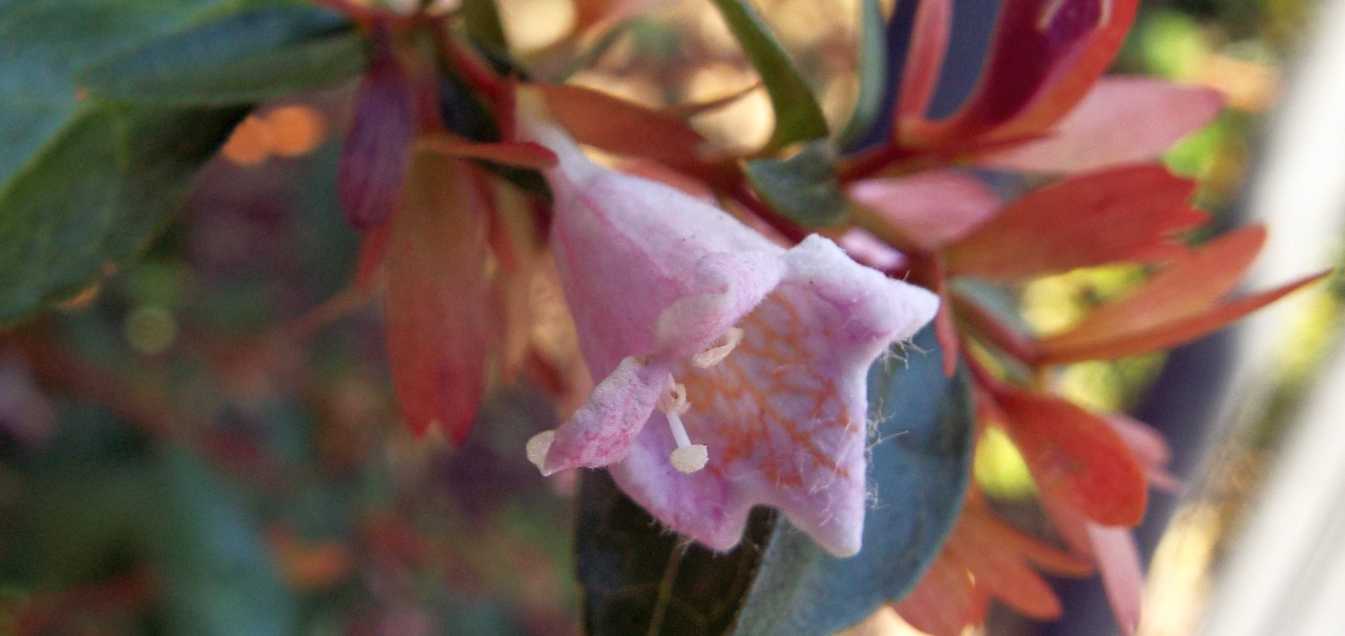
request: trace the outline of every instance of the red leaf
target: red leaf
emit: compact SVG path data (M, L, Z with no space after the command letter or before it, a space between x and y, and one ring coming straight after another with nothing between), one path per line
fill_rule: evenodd
M699 154L707 142L684 121L674 115L650 109L592 89L571 85L532 84L542 93L550 114L580 142L617 154L650 159L660 162L675 170L707 180L713 171Z
M1103 419L1059 398L998 386L993 396L1006 418L1004 428L1021 451L1044 499L1058 499L1063 504L1102 524L1132 526L1143 518L1148 488L1142 469L1125 443Z
M376 44L374 54L355 99L354 118L346 137L339 169L339 196L349 222L356 228L365 229L382 224L396 208L410 158L410 145L415 133L414 94L406 73L389 46Z
M1037 98L1028 109L995 131L994 138L1003 140L1032 136L1047 130L1074 107L1090 90L1118 53L1134 20L1139 0L1107 0L1103 14L1104 22L1086 38L1074 59Z
M389 354L394 384L406 421L419 435L437 426L458 443L465 438L480 403L484 387L484 368L488 335L489 296L484 273L487 256L487 204L473 180L468 165L426 153L418 153L411 167L403 204L394 218L386 256L388 283L386 321Z
M952 245L946 253L949 269L955 274L972 275L992 280L1009 281L1086 266L1126 260L1157 260L1183 254L1186 250L1173 236L1205 221L1205 214L1186 206L1194 190L1195 182L1174 176L1161 166L1146 165L1118 168L1073 178L1033 191L1006 206L1003 211Z
M946 52L952 22L952 3L948 0L925 0L918 5L912 30L910 48L903 75L904 79L899 92L899 102L895 115L894 130L899 131L905 118L923 116L935 91Z
M1142 328L1091 335L1076 328L1058 338L1044 340L1039 343L1040 357L1037 361L1042 364L1055 364L1097 359L1108 359L1141 354L1174 346L1199 338L1223 327L1291 293L1328 275L1330 270L1311 275L1264 292L1224 302L1206 310L1186 317L1178 316L1160 324ZM1133 311L1144 311L1142 303L1130 303L1125 300L1113 304L1125 303Z
M936 636L959 636L966 626L983 622L988 606L989 594L975 586L962 562L945 549L931 565L917 585L895 608L905 621L920 631Z
M422 139L417 143L418 147L440 153L450 157L459 158L484 160L511 166L535 169L544 169L552 166L557 162L554 153L537 144L529 142L506 142L486 143L476 142L445 134Z
M929 250L937 249L962 236L983 221L1000 207L1000 199L986 183L970 175L954 170L925 171L904 177L871 179L856 182L848 187L848 194L858 203L872 209L883 219L899 230L919 247Z
M1209 123L1223 106L1223 99L1218 92L1208 88L1179 85L1144 77L1117 77L1104 79L1098 83L1082 102L1060 121L1053 134L1045 138L989 154L975 160L978 164L1010 170L1046 172L1084 172L1115 165L1154 160L1179 139Z
M897 141L903 145L925 147L940 146L952 140L976 137L993 129L1025 112L1048 86L1059 80L1078 60L1090 35L1101 26L1109 0L1006 0L1001 6L991 51L972 95L957 113L945 120L908 125L898 131L904 137Z
M377 286L386 255L388 238L390 233L388 224L384 224L379 226L372 228L365 233L360 242L353 284L356 288L368 291L372 291Z

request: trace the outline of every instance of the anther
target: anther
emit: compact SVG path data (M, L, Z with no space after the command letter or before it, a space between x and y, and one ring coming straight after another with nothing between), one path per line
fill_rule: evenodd
M718 344L695 355L691 358L692 364L700 368L707 368L715 365L724 360L736 348L743 338L745 332L740 328L734 327L727 330L718 340Z
M674 383L671 391L660 398L657 408L665 414L672 435L677 446L670 455L670 462L674 468L683 473L688 474L701 470L708 463L708 448L702 444L693 444L688 435L681 417L690 407L686 397L685 385Z
M544 466L546 457L555 437L555 430L548 430L536 434L530 438L526 444L526 454L529 461L538 467L539 470L544 470Z

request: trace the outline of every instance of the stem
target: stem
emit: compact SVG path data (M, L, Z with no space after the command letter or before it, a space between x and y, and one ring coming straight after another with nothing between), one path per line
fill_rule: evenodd
M1041 356L1035 341L1006 325L982 306L960 294L951 294L956 315L960 318L978 334L1007 354L1030 366L1036 367Z

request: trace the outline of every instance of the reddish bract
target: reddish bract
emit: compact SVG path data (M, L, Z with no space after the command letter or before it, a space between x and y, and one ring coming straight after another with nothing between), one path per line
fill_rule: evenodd
M357 228L366 229L382 224L397 206L410 158L410 145L415 133L415 97L407 75L389 46L377 46L356 97L353 122L345 140L339 171L339 197L349 222Z
M386 314L388 350L396 392L407 424L420 435L436 427L458 443L466 437L479 406L484 388L484 369L488 339L489 298L485 279L487 206L482 193L473 182L471 166L427 153L418 153L411 167L403 203L392 221L386 256L388 283Z

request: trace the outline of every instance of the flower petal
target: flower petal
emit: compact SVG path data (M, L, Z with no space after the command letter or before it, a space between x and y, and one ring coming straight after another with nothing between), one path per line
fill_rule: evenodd
M1185 86L1143 77L1115 77L1100 81L1077 107L1061 120L1052 135L1042 139L988 154L975 160L977 164L1002 169L1033 172L1085 172L1110 166L1157 159L1179 139L1209 123L1223 106L1222 96L1216 91L1205 87Z

